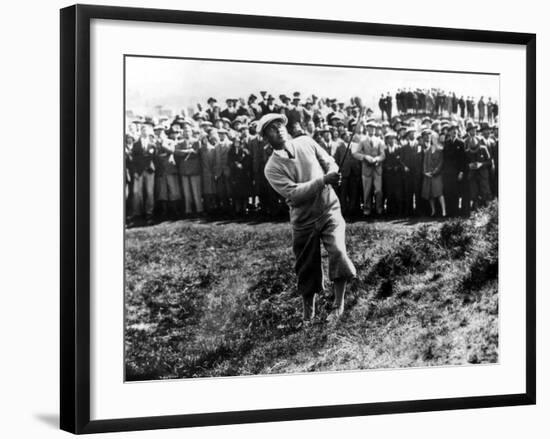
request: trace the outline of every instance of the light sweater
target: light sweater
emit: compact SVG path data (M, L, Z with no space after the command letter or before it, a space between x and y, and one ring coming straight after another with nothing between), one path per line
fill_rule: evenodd
M337 195L331 186L324 183L324 177L326 173L338 171L338 167L333 158L312 139L307 136L301 136L288 141L286 147L295 155L292 159L281 154L272 154L266 164L264 171L266 178L275 191L284 197L290 209L290 221L294 229L303 229L309 227L318 220L329 215L340 207Z

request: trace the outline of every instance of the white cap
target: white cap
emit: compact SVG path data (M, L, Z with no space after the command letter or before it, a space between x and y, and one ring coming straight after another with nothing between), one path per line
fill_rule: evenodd
M257 132L258 132L263 135L264 128L271 123L277 120L282 120L285 125L289 122L287 118L284 114L278 113L269 113L261 117L257 123Z

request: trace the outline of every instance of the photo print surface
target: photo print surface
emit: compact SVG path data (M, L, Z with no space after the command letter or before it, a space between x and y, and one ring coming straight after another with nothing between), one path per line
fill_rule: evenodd
M459 72L392 69L373 66L341 66L128 55L124 57L124 103L125 267L124 364L126 381L136 381L440 366L472 366L499 362L498 213L499 75L491 72Z

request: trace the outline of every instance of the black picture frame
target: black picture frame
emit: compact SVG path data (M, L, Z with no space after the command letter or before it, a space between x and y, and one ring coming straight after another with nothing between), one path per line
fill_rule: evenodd
M75 434L230 424L298 420L329 417L340 417L536 404L536 322L535 318L536 272L536 44L536 34L410 26L293 18L227 14L203 12L81 5L75 5L60 10L60 73L61 195L60 248L61 252L60 293L60 428ZM91 19L121 20L315 32L461 41L521 45L526 47L526 143L527 147L526 242L526 358L525 393L503 395L308 407L215 413L188 414L120 419L90 420L90 148L90 23Z

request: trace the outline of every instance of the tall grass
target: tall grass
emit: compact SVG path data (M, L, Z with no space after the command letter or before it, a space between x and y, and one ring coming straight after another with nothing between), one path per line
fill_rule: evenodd
M318 318L311 327L301 328L301 298L297 296L289 225L283 224L263 224L259 225L181 222L127 231L126 272L126 379L131 380L301 372L354 369L485 363L498 361L498 220L496 203L465 220L461 219L425 225L402 226L396 223L348 223L347 236L349 253L358 270L358 276L348 288L345 317L335 326L326 325L325 319L332 300L330 284L318 300Z

